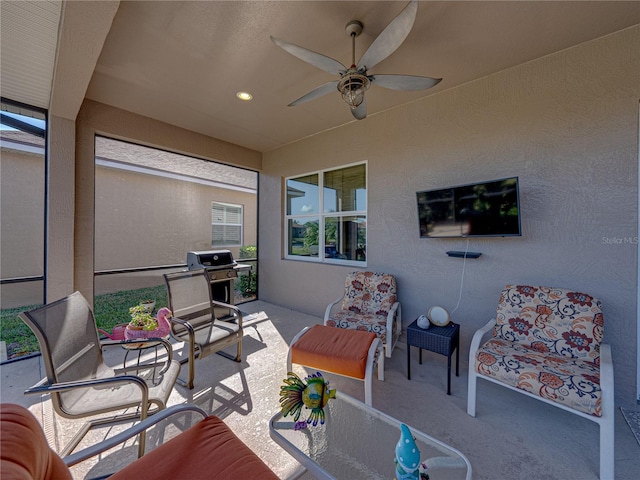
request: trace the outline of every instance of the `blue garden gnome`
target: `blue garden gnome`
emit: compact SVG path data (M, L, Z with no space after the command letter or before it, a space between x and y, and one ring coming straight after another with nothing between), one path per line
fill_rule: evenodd
M396 480L413 479L419 479L420 453L413 437L409 429L405 424L401 424L401 434L395 450L395 462Z

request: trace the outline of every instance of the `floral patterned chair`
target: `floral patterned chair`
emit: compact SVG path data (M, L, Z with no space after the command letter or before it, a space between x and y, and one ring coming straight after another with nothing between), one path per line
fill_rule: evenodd
M328 326L373 332L380 338L385 350L385 356L390 358L401 332L401 307L397 299L396 279L392 274L359 271L350 273L346 277L344 295L327 306L324 318L324 324ZM340 309L332 311L341 302Z
M470 346L467 413L475 417L477 378L485 379L553 405L598 423L600 428L600 478L614 479L614 380L610 346L601 342L604 331L604 319L599 301L592 296L564 289L537 286L509 285L501 292L496 317L475 333ZM483 337L491 331L494 336L481 344Z

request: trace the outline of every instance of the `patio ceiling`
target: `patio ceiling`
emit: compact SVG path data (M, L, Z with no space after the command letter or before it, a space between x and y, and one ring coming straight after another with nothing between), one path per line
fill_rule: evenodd
M333 80L332 76L289 55L269 41L271 35L349 63L351 43L343 28L352 19L362 20L365 30L356 42L356 57L360 57L367 47L404 6L406 1L332 2L310 1L219 1L198 2L156 1L63 2L59 33L45 35L40 43L27 42L10 32L27 31L32 38L51 27L51 21L43 22L18 2L4 0L2 4L2 97L46 108L59 117L74 119L84 97L259 151L267 151L311 135L355 121L337 92L295 107L286 105L320 84ZM432 89L416 92L391 91L374 85L367 94L368 112L372 115L640 23L640 2L606 1L510 1L421 1L413 30L398 50L374 68L371 73L394 73L440 77L444 80ZM250 92L255 99L243 103L234 96L241 90ZM54 12L60 2L34 2L49 5ZM24 14L7 15L17 8Z

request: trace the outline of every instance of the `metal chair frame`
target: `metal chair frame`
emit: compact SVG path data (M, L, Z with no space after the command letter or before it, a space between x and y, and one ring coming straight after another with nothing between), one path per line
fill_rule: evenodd
M165 283L167 288L169 308L173 313L171 320L171 335L177 342L184 342L187 353L186 357L180 360L181 364L188 363L188 376L186 381L178 378L178 383L190 389L194 389L195 365L195 360L215 353L241 363L243 330L242 325L242 313L236 306L213 300L211 290L211 281L207 269L196 269L164 274ZM222 307L233 312L233 318L229 321L216 319L214 307ZM195 296L193 302L185 301L176 290L175 284L184 283L192 288L185 289L182 293ZM235 344L237 345L235 357L221 350Z
M171 344L167 340L156 338L151 340L161 343L167 351L167 359L164 367L156 374L155 370L158 364L112 369L103 362L102 347L136 343L140 340L100 341L91 307L79 291L69 296L19 315L34 333L38 340L47 377L25 391L25 395L50 395L54 411L62 417L72 419L84 418L121 409L124 413L87 421L60 453L64 457L69 455L92 428L100 425L113 424L138 418L142 421L148 416L166 407L166 403L177 378L180 366L172 357L173 352ZM162 382L153 387L139 375L116 375L120 373L147 371L151 368ZM88 397L98 391L101 399L113 399L112 403L96 404ZM145 434L141 431L139 445L139 457L145 452ZM136 408L134 412L125 413L129 408ZM139 390L139 396L132 394L134 390Z

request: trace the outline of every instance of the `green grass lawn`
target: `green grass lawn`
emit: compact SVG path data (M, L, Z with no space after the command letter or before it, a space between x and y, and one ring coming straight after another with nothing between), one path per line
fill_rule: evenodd
M155 299L157 309L167 305L167 295L165 285L155 287L145 288L95 296L94 313L97 326L110 333L114 325L121 323L126 323L130 320L129 308L146 299ZM0 340L6 342L8 359L30 354L40 351L36 337L18 316L22 311L34 309L37 305L29 305L17 308L0 310Z

